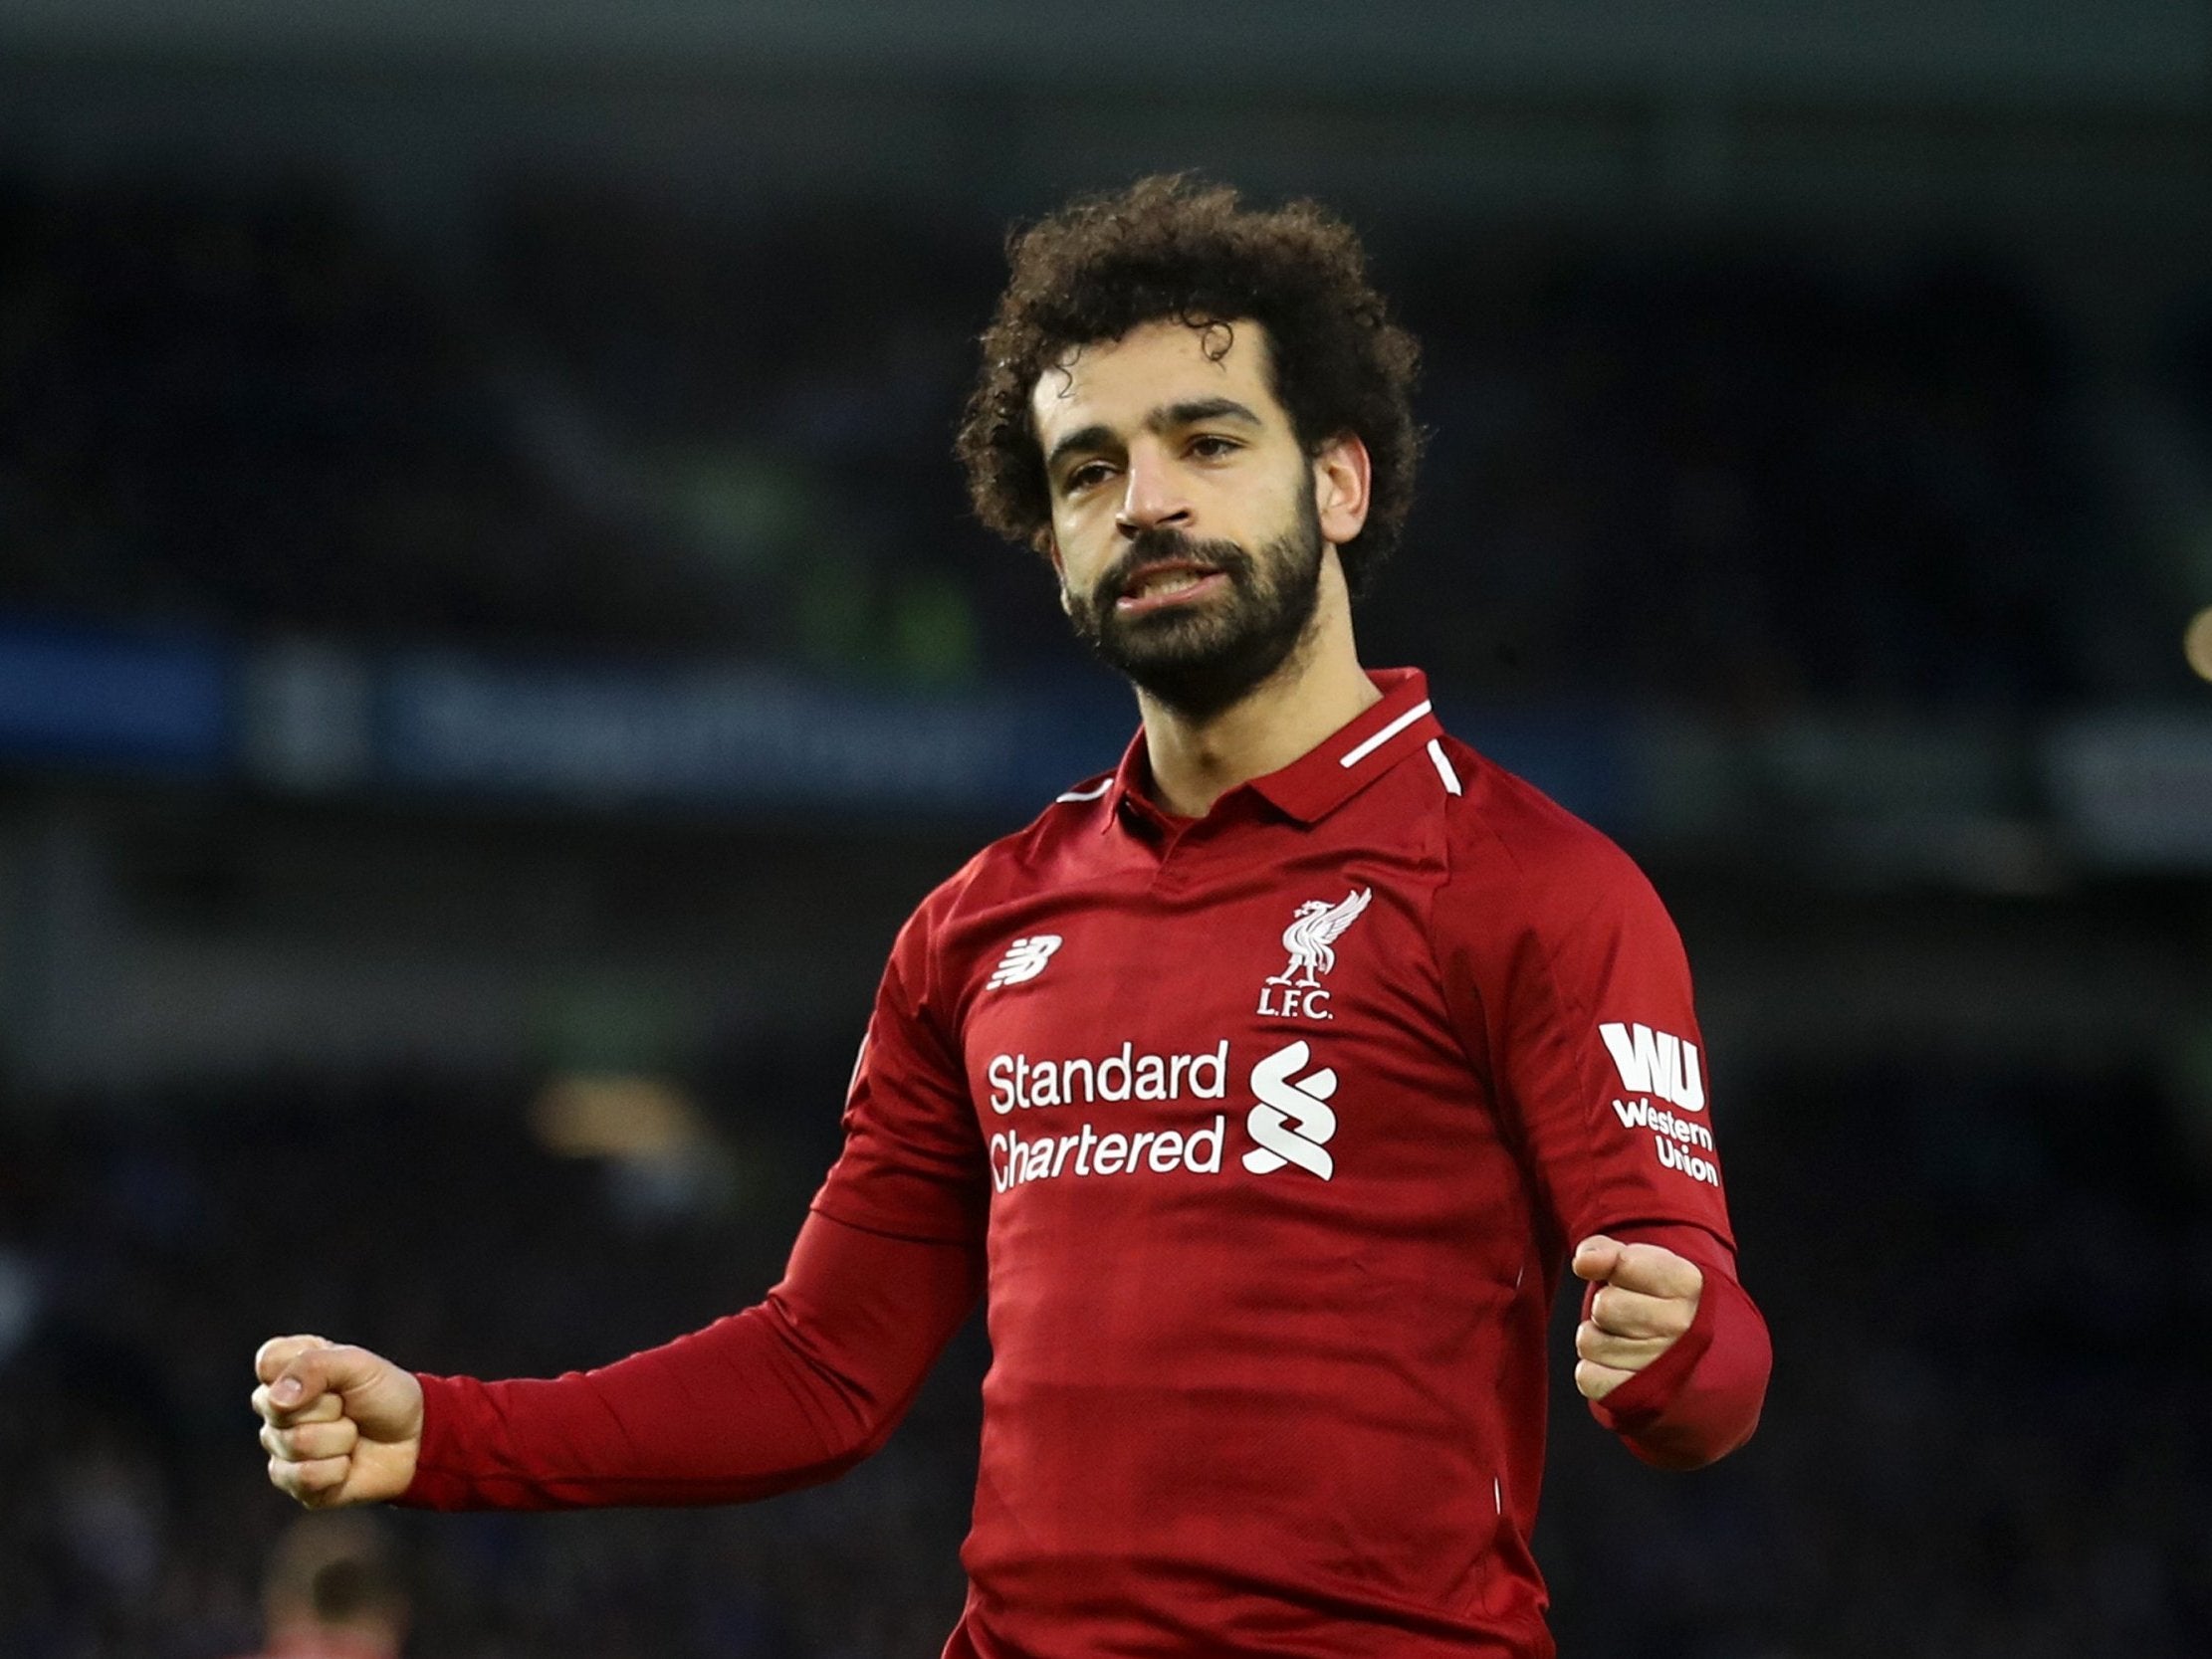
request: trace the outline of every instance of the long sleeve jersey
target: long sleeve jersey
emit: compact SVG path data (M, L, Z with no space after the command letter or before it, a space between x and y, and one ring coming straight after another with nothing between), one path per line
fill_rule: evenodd
M844 1111L845 1148L816 1197L785 1278L760 1306L602 1369L533 1382L426 1377L426 1436L409 1502L438 1508L717 1502L758 1497L833 1476L881 1444L981 1292L993 1343L973 1529L962 1553L972 1587L948 1659L1222 1654L1550 1655L1543 1582L1530 1554L1545 1432L1547 1316L1572 1245L1595 1233L1661 1244L1697 1263L1704 1285L1689 1333L1592 1410L1648 1462L1690 1468L1738 1446L1755 1427L1770 1360L1765 1327L1738 1279L1687 968L1675 931L1643 874L1606 838L1442 731L1417 672L1376 674L1382 700L1294 764L1225 793L1202 819L1171 818L1146 797L1141 737L1116 772L1066 792L1029 827L989 847L922 904L893 946Z

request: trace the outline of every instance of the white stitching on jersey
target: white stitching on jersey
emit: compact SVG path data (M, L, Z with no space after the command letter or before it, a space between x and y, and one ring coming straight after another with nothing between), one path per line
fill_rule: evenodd
M1340 762L1341 767L1350 768L1432 710L1433 700L1425 700L1410 709L1342 756Z
M1442 749L1438 740L1433 738L1428 742L1427 749L1447 792L1455 797L1463 794L1461 782Z

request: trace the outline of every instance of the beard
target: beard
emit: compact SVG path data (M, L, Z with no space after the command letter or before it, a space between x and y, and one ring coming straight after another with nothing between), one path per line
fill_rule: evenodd
M1252 554L1232 540L1198 540L1171 529L1142 530L1087 594L1068 594L1068 613L1076 631L1100 659L1166 707L1191 721L1207 721L1236 704L1290 660L1307 635L1317 607L1324 545L1315 506L1301 476L1293 527ZM1225 597L1127 617L1115 607L1136 569L1167 559L1190 559L1217 568L1227 580Z

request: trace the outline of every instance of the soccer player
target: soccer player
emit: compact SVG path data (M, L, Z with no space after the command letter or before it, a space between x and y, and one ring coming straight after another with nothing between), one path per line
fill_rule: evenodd
M265 1586L267 1644L259 1659L398 1659L408 1623L409 1601L386 1540L363 1516L303 1517L282 1539L272 1556Z
M601 1369L531 1381L417 1375L361 1349L293 1336L263 1346L254 1397L274 1483L312 1507L384 1500L443 1509L727 1502L831 1478L880 1446L980 1293L993 1342L964 1607L949 1659L1072 1659L1092 1655L1549 1655L1544 1586L1530 1554L1545 1431L1546 1322L1563 1263L1588 1284L1574 1376L1596 1417L1648 1463L1686 1469L1725 1454L1753 1431L1770 1363L1765 1326L1738 1281L1683 951L1648 881L1612 843L1442 730L1418 672L1362 670L1349 603L1401 532L1419 444L1408 401L1418 351L1371 287L1352 231L1312 204L1253 211L1226 189L1161 177L1065 209L1019 237L959 443L983 518L1046 558L1075 631L1134 684L1143 726L1114 771L1077 784L931 894L893 945L845 1105L844 1141L777 1285L759 1306Z

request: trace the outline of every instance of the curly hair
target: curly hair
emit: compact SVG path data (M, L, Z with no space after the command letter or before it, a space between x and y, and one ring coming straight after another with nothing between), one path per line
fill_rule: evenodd
M1120 337L1140 324L1171 318L1209 331L1208 350L1217 356L1229 348L1237 320L1257 322L1271 344L1271 387L1308 455L1348 432L1364 442L1372 464L1370 509L1361 533L1338 550L1350 590L1359 594L1397 541L1409 510L1423 436L1412 415L1411 393L1419 365L1419 342L1395 321L1368 279L1363 246L1345 221L1304 199L1270 211L1244 208L1233 189L1179 173L1145 177L1123 191L1078 200L1008 239L1010 279L982 342L982 366L956 441L975 509L985 524L1012 540L1040 546L1050 520L1048 486L1029 399L1039 377L1076 348Z

